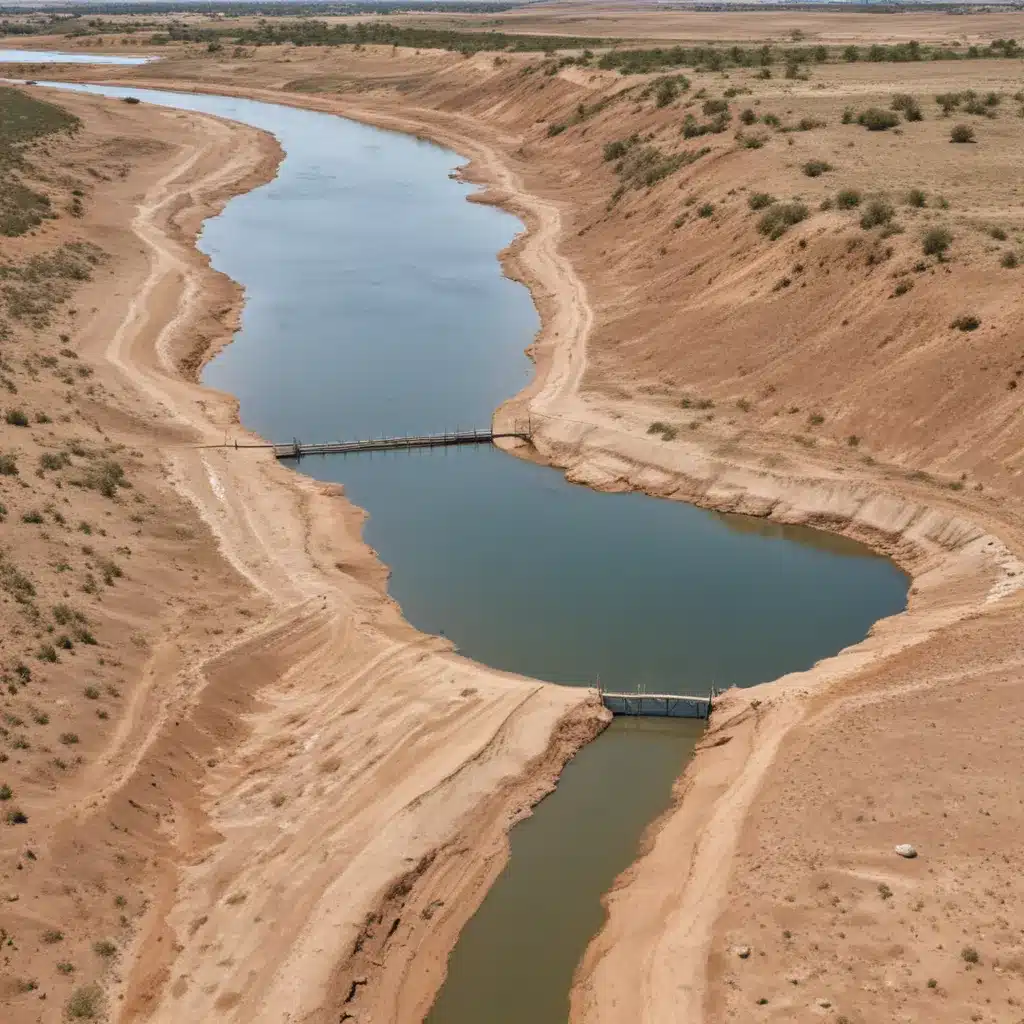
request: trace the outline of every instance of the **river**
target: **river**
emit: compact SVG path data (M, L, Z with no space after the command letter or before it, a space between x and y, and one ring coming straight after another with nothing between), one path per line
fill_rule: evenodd
M704 511L643 496L601 494L567 483L562 474L488 448L303 460L301 472L343 484L350 499L370 512L364 534L393 572L389 588L414 626L450 637L464 654L493 666L562 683L702 694L712 686L748 685L803 668L863 638L875 620L904 608L908 581L891 563L839 537ZM539 325L528 291L502 276L496 255L522 227L512 216L465 200L472 188L448 176L463 158L431 144L327 115L239 99L100 87L76 88L234 118L276 134L287 154L274 181L232 201L203 231L199 246L247 292L240 331L206 371L204 381L239 396L243 423L272 440L324 440L488 425L493 408L528 382L533 369L523 353ZM601 921L600 896L634 857L642 831L665 807L700 729L693 721L618 721L570 763L556 792L512 833L510 863L459 940L431 1024L565 1024L572 973Z

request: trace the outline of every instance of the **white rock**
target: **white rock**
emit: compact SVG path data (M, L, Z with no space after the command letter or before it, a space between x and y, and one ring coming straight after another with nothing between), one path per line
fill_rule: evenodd
M734 955L742 959L747 959L751 954L751 946L737 946L733 948Z
M899 856L909 859L917 858L917 852L914 846L910 844L900 844L895 847L895 851Z

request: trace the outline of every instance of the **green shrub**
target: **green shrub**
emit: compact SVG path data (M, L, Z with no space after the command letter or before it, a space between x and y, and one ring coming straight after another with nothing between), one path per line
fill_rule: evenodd
M52 663L58 662L58 656L56 650L52 644L42 644L37 652L37 658L41 661Z
M853 123L856 117L856 113L852 107L845 107L841 119L842 124L848 124Z
M807 206L800 202L790 202L788 203L777 203L769 207L760 219L758 226L759 231L773 240L778 239L792 226L804 220L810 214Z
M809 177L815 178L833 169L831 164L826 161L820 160L810 160L803 165L803 173Z
M6 801L12 798L14 792L8 784L0 785L0 801Z
M860 191L855 189L843 189L838 192L836 196L836 205L841 209L847 210L855 208L860 205L862 198Z
M881 198L876 198L869 201L865 207L860 220L861 227L866 230L889 223L894 213L892 206L885 200Z
M715 208L712 203L704 203L697 210L698 215L702 218L709 218L713 216Z
M954 143L962 144L975 142L975 135L974 130L971 126L964 124L958 124L953 127L950 134L950 141Z
M751 210L758 211L773 205L776 201L775 197L768 193L761 192L751 194L748 198L748 204Z
M907 205L917 208L922 208L926 206L927 200L927 196L925 192L918 188L914 188L907 193L906 200Z
M702 109L705 116L720 115L728 112L729 108L728 100L720 99L709 99L704 101Z
M943 93L935 96L935 101L941 108L944 116L950 116L951 112L959 106L961 102L961 95L958 93Z
M547 132L547 137L554 137L564 132L566 128L566 125L561 123L553 123L548 125Z
M757 120L757 114L750 108L746 108L740 113L739 118L742 123L748 126L754 124Z
M961 950L961 958L967 963L972 964L976 964L980 962L980 956L978 952L974 947L966 946Z
M937 226L929 229L922 235L922 248L925 255L934 256L942 259L953 240L953 235L947 227Z
M21 824L26 824L29 820L27 815L19 808L13 808L8 811L5 817L8 824L14 825Z
M858 117L858 123L870 131L882 131L895 127L899 122L899 118L895 113L879 108L868 108L860 113Z
M23 410L19 409L11 409L6 412L5 420L8 425L20 427L27 427L29 424L29 419Z

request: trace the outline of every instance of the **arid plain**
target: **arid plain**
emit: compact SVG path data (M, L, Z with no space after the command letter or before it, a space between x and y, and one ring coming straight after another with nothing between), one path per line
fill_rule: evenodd
M727 696L638 860L607 897L608 919L576 975L573 1020L1020 1021L1024 990L1019 836L1024 832L1021 551L1024 205L1017 169L1024 131L1020 57L924 61L816 60L629 74L534 53L463 53L389 46L209 46L201 42L164 45L160 62L139 69L18 68L21 78L86 78L244 95L333 112L431 137L473 158L469 173L529 228L505 256L508 272L529 284L542 315L535 382L502 411L538 418L537 455L596 488L630 489L849 534L893 556L914 578L908 612L880 623L865 642L798 675ZM82 119L26 145L17 178L62 214L4 242L4 262L19 264L72 242L83 266L51 309L33 313L27 279L5 291L5 411L23 411L29 423L4 422L0 450L17 458L3 485L7 804L29 819L3 826L6 1001L12 1020L58 1020L84 988L113 1020L418 1020L429 1005L455 937L503 862L505 833L603 719L592 697L472 666L408 627L384 594L385 572L359 540L360 514L340 495L261 459L198 452L195 443L242 436L231 400L193 383L201 362L230 336L240 296L191 249L196 228L227 196L271 177L278 153L270 139L210 118L25 89ZM910 40L961 48L1022 35L1015 15L653 14L553 5L502 14L499 29L811 48ZM124 48L111 38L29 37L29 46ZM920 851L912 861L893 854L906 841Z

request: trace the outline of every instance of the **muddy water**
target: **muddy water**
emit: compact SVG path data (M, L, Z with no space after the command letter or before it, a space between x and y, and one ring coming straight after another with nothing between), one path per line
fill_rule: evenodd
M748 685L802 668L862 638L876 619L903 609L907 582L894 566L857 545L818 533L722 516L637 495L603 495L568 484L559 473L485 449L305 460L301 471L344 484L350 497L370 513L365 536L392 569L391 590L415 626L449 636L465 654L488 664L558 682L705 694L711 685ZM503 277L495 256L521 227L510 215L465 201L471 189L447 176L462 161L456 154L416 140L324 115L237 99L105 88L94 91L226 116L274 132L288 154L275 181L231 202L221 216L207 223L200 244L219 268L246 286L242 330L206 372L206 382L239 395L244 423L273 440L321 440L488 425L492 409L528 381L532 369L522 353L538 325L528 292ZM566 1020L571 973L601 921L600 896L633 857L643 828L662 811L699 731L695 722L619 721L572 762L556 792L513 832L511 862L470 923L451 958L449 977L430 1016L431 1024L560 1024Z

